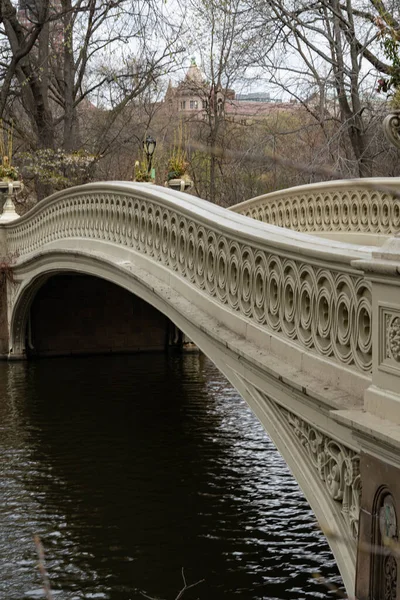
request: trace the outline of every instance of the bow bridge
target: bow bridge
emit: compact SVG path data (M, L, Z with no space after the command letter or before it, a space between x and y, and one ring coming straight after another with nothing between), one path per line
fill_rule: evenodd
M115 351L159 348L176 338L176 330L185 333L218 367L252 408L277 446L303 490L333 550L347 590L361 599L397 597L397 507L400 500L400 255L400 179L378 179L316 184L269 194L227 210L188 195L145 184L122 182L88 184L52 195L19 219L0 225L1 277L0 350L4 358L21 359L31 355L110 350Z

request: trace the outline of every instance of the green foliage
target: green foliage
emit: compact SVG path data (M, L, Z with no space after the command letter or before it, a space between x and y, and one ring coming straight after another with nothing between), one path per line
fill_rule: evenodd
M90 180L90 172L97 158L84 150L68 153L60 149L55 151L51 149L41 149L31 152L21 153L18 158L27 177L36 178L43 184L50 185L56 190L84 183Z
M11 164L13 148L13 127L4 127L3 123L0 119L0 154L1 158L0 171L0 180L7 181L15 181L19 179L19 175L18 168Z
M147 161L143 158L141 158L140 162L139 160L135 161L134 172L134 181L141 182L152 182L151 173L148 172L148 168Z
M377 91L385 93L391 96L393 105L400 108L400 32L389 25L387 25L383 18L379 17L375 21L379 31L379 36L381 40L381 45L386 59L390 62L391 68L389 77L378 79L378 84Z
M180 124L178 131L174 135L174 143L172 153L168 160L167 165L167 179L168 181L172 179L181 178L186 172L189 164L187 160L186 152L183 148L183 141L184 135L182 126Z
M168 159L168 163L167 170L168 168L167 178L168 180L182 177L185 173L188 167L188 163L185 159L184 154L180 155L174 155Z
M391 100L392 107L396 109L400 109L400 87L397 87L397 89L395 89L392 95Z
M3 156L2 160L2 164L0 166L0 180L7 181L15 181L20 179L19 174L18 168L9 164L7 156Z

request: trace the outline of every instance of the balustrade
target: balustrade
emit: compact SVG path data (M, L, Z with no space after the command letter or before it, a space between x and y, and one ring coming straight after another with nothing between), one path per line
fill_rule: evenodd
M377 234L382 235L392 235L400 231L400 179L388 178L328 182L302 186L286 190L282 190L252 199L232 207L231 210L266 223L302 232L318 233L329 232Z
M100 191L88 188L63 192L43 203L17 222L7 226L8 250L22 257L40 250L49 243L68 238L104 241L126 247L145 255L170 270L225 307L260 326L324 357L330 357L345 365L349 365L364 373L370 373L372 365L371 334L371 285L350 264L355 255L348 251L348 246L338 244L336 252L331 242L314 243L304 236L299 239L288 232L275 243L268 239L271 232L267 226L257 226L253 233L242 226L248 221L199 200L175 200L170 192L162 194L155 186L145 191L139 186L117 190L108 183L109 191Z

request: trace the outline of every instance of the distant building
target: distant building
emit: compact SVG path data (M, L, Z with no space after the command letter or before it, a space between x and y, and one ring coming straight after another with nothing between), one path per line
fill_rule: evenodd
M217 102L217 110L219 114L223 113L227 120L236 121L242 124L249 124L255 118L264 118L278 111L296 110L301 105L291 102L284 102L277 100L273 100L268 92L258 92L236 95L234 90L220 88L215 92L206 80L193 58L184 79L177 86L173 86L170 80L164 99L164 105L170 115L178 114L184 118L199 120L205 119L213 102Z
M218 110L224 111L224 100L234 100L235 96L235 91L228 89L220 89L213 91L201 72L193 58L190 66L183 81L174 87L170 80L164 100L170 113L182 113L183 116L198 118L203 118L209 109L212 103L216 101Z
M270 92L253 92L255 93L241 94L236 94L236 100L242 102L242 101L249 102L282 102L279 100L271 99Z

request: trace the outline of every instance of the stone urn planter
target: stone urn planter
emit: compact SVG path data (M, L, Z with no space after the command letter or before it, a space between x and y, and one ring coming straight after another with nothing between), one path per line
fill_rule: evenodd
M8 181L0 180L0 209L1 207L0 223L10 222L20 217L15 210L15 206L13 201L13 197L24 188L22 181Z
M186 177L182 177L184 178L177 178L171 179L166 182L166 187L168 187L171 189L184 192L193 187L193 182L190 178Z
M400 149L400 109L393 109L385 118L383 122L383 129L385 136L388 140L391 143L395 146Z

